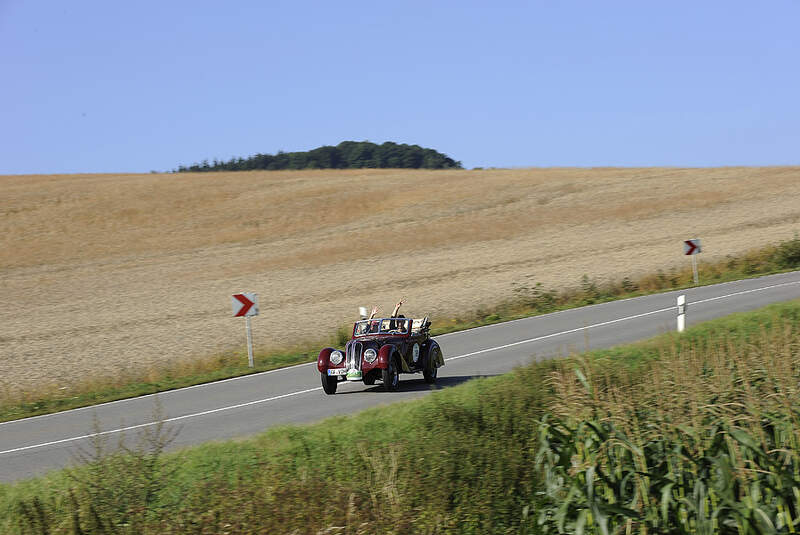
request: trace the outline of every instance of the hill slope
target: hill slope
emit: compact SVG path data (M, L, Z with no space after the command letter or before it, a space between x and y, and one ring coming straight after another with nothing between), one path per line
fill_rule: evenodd
M575 284L584 273L602 277L632 275L683 264L680 241L694 236L703 239L703 259L718 258L768 242L790 238L800 227L800 167L697 169L556 169L412 171L384 170L301 171L160 175L0 176L0 240L0 267L3 301L12 305L0 308L0 358L4 391L20 392L35 386L66 387L93 374L121 377L160 363L177 363L243 345L243 323L230 317L230 294L243 290L259 292L262 314L252 322L257 349L289 345L299 339L316 339L352 319L359 305L381 304L385 311L403 294L407 299L406 314L450 315L510 296L514 284L534 278L549 287Z

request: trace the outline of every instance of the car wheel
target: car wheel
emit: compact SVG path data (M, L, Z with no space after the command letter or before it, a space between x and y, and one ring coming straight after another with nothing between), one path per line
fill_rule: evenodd
M334 376L329 376L324 373L321 373L321 380L323 389L326 394L331 395L335 394L337 389L338 383L338 378Z
M363 381L365 385L370 386L374 385L376 380L376 376L374 373L370 372L366 374L365 375Z
M393 391L397 390L399 383L399 373L396 366L394 359L391 359L387 368L382 370L382 376L383 386L385 391Z
M427 368L423 370L423 375L425 382L431 384L435 383L437 378L438 372L438 368L434 366L433 368L427 369Z

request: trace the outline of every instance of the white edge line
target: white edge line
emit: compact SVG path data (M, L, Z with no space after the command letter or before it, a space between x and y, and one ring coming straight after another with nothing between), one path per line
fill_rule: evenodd
M89 405L72 409L14 420L4 422L0 422L0 427L10 424L41 419L91 409L98 409L102 407L128 402L133 402L155 396L164 396L188 390L216 385L243 379L251 378L292 369L316 364L316 361L310 362L249 374L179 388L175 389L162 391L93 405Z
M445 361L459 359L527 343L543 340L557 336L581 331L592 328L599 327L663 312L675 310L676 306L672 306L653 311L607 321L582 327L541 336L474 352L445 359ZM741 291L721 296L714 297L696 301L687 302L687 305L695 305L754 292L777 288L791 285L800 284L800 281L794 281L760 288Z
M23 451L75 441L93 437L101 436L133 430L155 425L160 422L147 422L140 424L73 437L37 444L0 451L0 455ZM163 423L168 423L234 409L267 402L315 391L323 389L321 387L313 388L289 393L272 397L209 410L165 419L161 421Z
M571 313L582 310L630 301L667 296L673 294L678 294L735 284L740 283L784 276L799 273L800 271L790 271L792 272L781 273L718 283L711 285L692 287L626 298L603 302L576 308L571 308L534 316L529 316L508 321L474 327L467 329L437 335L436 339L477 330L491 328L514 323L535 320L539 318ZM720 299L746 293L765 290L787 285L800 284L799 280L753 289L689 303L697 304L712 300Z
M754 289L746 290L741 291L726 295L709 298L704 299L696 301L688 302L689 305L693 304L697 304L709 302L721 299L750 293L772 289L782 287L798 284L800 284L800 281L790 281L792 282L783 283Z
M497 350L551 338L558 336L586 330L587 329L604 326L620 322L669 311L677 307L668 307L648 312L616 319L559 332L528 339L491 348L489 348L445 359L444 361L455 360Z
M671 306L665 308L567 330L502 345L448 358L444 361L452 361L511 347L573 333L589 329L608 325L674 310L676 307ZM94 433L0 451L0 455L40 448L79 440L137 429L154 425L159 422L148 422L131 426ZM263 403L320 390L320 387L308 389L243 403L165 419L162 423L168 423L225 411ZM737 292L721 296L696 301L689 304L699 304L735 296L792 285L800 284L800 280ZM263 374L291 368L282 368L262 373ZM307 363L293 366L294 368L314 363ZM8 423L13 423L28 420L16 420Z

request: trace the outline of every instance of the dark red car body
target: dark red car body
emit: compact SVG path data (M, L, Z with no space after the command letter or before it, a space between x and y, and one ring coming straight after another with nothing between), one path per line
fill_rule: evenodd
M327 347L319 353L317 364L324 390L328 394L335 394L338 383L344 381L361 381L366 385L373 385L377 381L381 381L385 390L392 391L398 388L400 373L422 373L427 383L434 383L438 374L438 368L444 365L443 353L437 342L430 337L429 332L430 322L425 318L418 320L406 318L382 318L370 320L362 320L354 324L352 337L343 350Z

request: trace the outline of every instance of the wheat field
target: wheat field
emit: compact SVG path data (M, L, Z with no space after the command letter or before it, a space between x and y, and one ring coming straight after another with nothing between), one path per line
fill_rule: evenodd
M674 169L670 168L566 168L453 171L389 170L328 170L186 174L137 174L0 176L0 389L7 395L35 389L67 389L92 377L136 376L144 370L188 362L244 346L244 321L231 317L230 295L245 290L259 293L261 314L253 319L254 344L261 351L324 338L357 315L357 307L378 304L387 313L400 296L406 296L405 314L446 318L511 296L514 283L534 279L549 287L572 286L585 274L601 278L618 278L685 265L681 241L699 236L703 242L702 260L711 260L791 237L800 230L800 167Z

